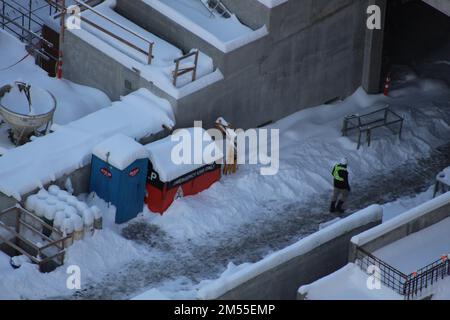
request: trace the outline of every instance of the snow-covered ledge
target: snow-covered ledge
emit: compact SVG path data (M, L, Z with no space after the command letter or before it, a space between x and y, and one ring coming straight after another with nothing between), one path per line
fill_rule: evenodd
M371 252L398 240L409 235L409 234L417 232L430 226L450 216L450 193L446 193L421 205L414 208L376 227L366 231L352 238L351 241L354 246L364 247Z
M207 282L198 290L197 299L215 299L223 297L230 298L228 292L234 291L233 298L244 299L249 292L249 288L261 288L260 293L266 291L265 285L270 281L273 291L277 291L274 286L284 286L283 289L288 286L293 288L292 294L294 299L297 290L302 283L302 270L307 269L316 272L324 266L332 268L336 261L328 261L324 264L322 260L334 260L337 249L331 251L324 247L328 244L333 246L340 245L338 239L361 228L381 223L383 209L377 205L372 205L313 234L286 248L271 254L262 260L256 263L237 267L235 272L226 271L219 279ZM342 238L345 248L340 248L345 255L343 265L347 262L349 237L346 241ZM315 252L316 259L310 260L308 255L323 245L324 255ZM326 275L337 270L341 265L332 270L322 270ZM282 283L283 280L288 281L287 285ZM293 270L294 274L290 274ZM306 277L310 277L309 273ZM242 296L238 295L242 292Z

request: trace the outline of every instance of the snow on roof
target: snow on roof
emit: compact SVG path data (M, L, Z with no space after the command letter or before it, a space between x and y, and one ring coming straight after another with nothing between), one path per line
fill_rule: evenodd
M215 143L207 132L202 128L197 127L195 128L181 129L176 131L175 134L166 138L147 145L146 148L149 153L149 158L153 166L153 168L159 175L160 180L164 182L170 182L182 176L221 159L222 155L217 153L212 155L212 158L207 161L203 158L203 153L208 151L207 146L215 146ZM186 158L188 163L178 163L172 156L173 152L175 156L179 156L176 147L184 142L186 142L189 154ZM202 159L196 159L193 152L201 150ZM188 140L177 140L175 136L190 139Z
M140 144L133 139L123 134L117 134L97 145L93 150L93 154L102 160L108 163L116 168L120 170L124 170L134 162L140 159L144 159L148 157L148 153L144 146Z
M211 13L201 1L181 0L143 0L153 8L174 21L223 52L227 53L267 35L268 31L265 25L257 30L253 30L242 24L236 16L232 14L230 18L225 18L218 14Z
M120 133L134 139L140 139L162 130L162 124L174 126L174 117L170 104L166 101L156 97L146 89L141 89L123 98L118 102L114 102L112 106L101 110L64 126L56 126L54 133L36 139L29 143L10 151L0 159L0 191L21 201L21 196L45 185L88 164L90 160L94 146L115 134Z
M403 297L392 290L382 285L380 289L374 290L370 290L367 285L368 275L361 270L357 265L350 263L341 269L325 277L318 280L311 284L300 287L298 291L300 295L306 295L306 300L403 300Z
M174 59L184 56L180 49L151 33L127 19L115 11L116 0L106 0L94 8L99 12L120 25L114 24L88 10L83 12L83 17L118 36L145 52L149 52L149 42L154 42L152 63L148 65L148 55L134 49L113 37L86 23L79 29L69 30L69 31L127 68L134 71L138 70L141 77L152 83L166 93L177 99L196 91L223 79L223 76L219 70L214 71L213 60L200 51L197 68L197 80L192 82L192 76L189 72L177 78L177 86L173 86L173 77L172 72L175 68ZM194 57L182 61L180 67L184 68L193 65ZM121 26L125 28L140 36L138 37L120 27Z

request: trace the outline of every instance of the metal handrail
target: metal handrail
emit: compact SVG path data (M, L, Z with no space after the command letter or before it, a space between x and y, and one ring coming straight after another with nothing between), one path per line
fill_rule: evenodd
M0 221L0 227L12 234L17 239L18 239L31 248L36 251L36 257L29 253L18 245L7 239L0 236L0 240L27 257L41 268L42 265L59 257L61 266L64 262L65 249L64 246L65 241L71 239L73 235L65 235L60 231L47 223L43 220L24 208L19 203L14 206L6 209L0 212L0 217L15 210L18 210L15 229ZM23 213L37 222L39 222L42 227L47 229L58 236L60 238L55 240L50 238L26 222L22 218ZM20 232L20 227L23 226L37 235L48 243L42 246L37 245L23 236ZM56 247L57 253L50 256L42 255L44 250L51 248L52 247Z
M0 17L7 20L14 25L23 31L27 32L30 35L34 38L38 39L43 42L47 45L51 47L53 47L53 44L49 42L38 34L22 26L16 22L12 20L8 17L0 13ZM5 27L14 32L17 34L17 32L16 32L8 26L6 24L2 23L2 26Z
M73 0L78 4L86 8L109 22L122 29L134 36L147 43L149 47L149 51L147 52L136 46L121 38L116 35L113 36L118 40L141 52L148 54L148 64L151 64L153 58L153 54L154 42L149 40L112 19L101 13L94 8L90 6L84 2L79 0ZM100 31L105 32L106 30L102 28L91 22L88 24L90 24L98 28ZM107 32L108 35L112 36L111 32Z
M360 247L356 247L356 263L365 273L364 267L372 264L378 266L381 273L378 280L401 295L408 300L417 296L429 287L433 286L437 281L441 280L450 275L450 261L449 256L444 256L430 264L408 275L407 275Z
M178 58L174 60L175 65L175 69L173 72L173 85L176 87L178 77L187 73L192 72L192 81L195 81L197 76L197 69L199 54L199 50L195 50L195 51ZM180 62L191 57L195 55L194 62L194 66L192 67L184 68L180 69Z
M404 122L404 118L399 115L395 112L391 110L389 105L385 105L385 106L379 109L366 114L360 115L349 115L345 117L343 122L342 129L342 135L347 136L350 131L354 130L358 130L358 138L357 149L360 149L362 142L362 134L365 133L366 135L366 141L369 147L371 145L372 135L372 130L382 127L386 127L390 129L393 133L398 134L390 126L399 123L400 127L398 133L399 138L402 139L402 134ZM366 122L362 121L364 119L379 113L379 114L383 113L383 117L378 119ZM388 121L389 116L390 114L396 118L395 120ZM353 122L357 118L357 123Z
M17 2L15 1L17 0L7 0L10 1L22 9L27 10L27 12L25 13L21 12L20 10L16 9L18 11L22 14L26 15L30 15L34 16L38 19L41 20L41 23L44 23L44 21L42 18L35 14L35 12L47 7L47 5L42 6L35 9L30 10L30 8L27 8L25 7L21 4Z

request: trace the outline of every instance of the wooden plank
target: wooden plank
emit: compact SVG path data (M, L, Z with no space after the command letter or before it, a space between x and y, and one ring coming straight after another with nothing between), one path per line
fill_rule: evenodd
M0 235L0 240L21 253L26 256L35 263L37 264L41 263L39 262L41 261L31 255L27 252L15 244L8 240L4 238Z

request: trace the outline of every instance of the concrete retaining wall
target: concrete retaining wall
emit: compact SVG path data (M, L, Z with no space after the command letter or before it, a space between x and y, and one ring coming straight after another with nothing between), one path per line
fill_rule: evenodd
M450 193L441 196L411 210L373 229L363 233L353 238L351 242L349 261L355 262L356 250L358 246L369 252L374 252L388 245L431 226L449 217L450 217Z
M276 253L257 263L243 270L239 271L237 275L231 275L229 279L221 279L205 288L200 289L198 298L207 299L260 300L275 299L296 299L298 287L313 282L339 269L348 263L348 252L351 237L381 223L382 209L377 206L373 206L338 222L328 228L323 229L293 245Z
M299 110L324 103L335 98L349 96L361 83L364 54L366 0L302 0L290 1L271 9L260 7L254 12L255 18L260 10L264 11L262 20L269 21L269 35L226 54L215 48L187 30L147 6L147 13L139 6L143 1L118 0L118 10L144 27L186 50L197 47L213 57L215 65L220 67L226 78L176 101L153 85L144 80L136 73L121 66L118 62L85 43L72 33L68 32L64 48L65 57L64 68L65 77L75 82L92 86L105 91L113 101L130 91L143 86L163 98L167 98L174 107L178 127L192 126L194 120L203 120L205 127L211 126L217 117L223 116L237 127L245 129L280 119ZM132 83L132 89L126 89L125 79ZM263 22L258 20L255 24Z

